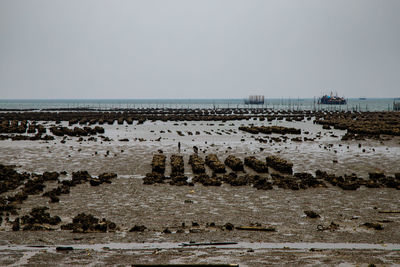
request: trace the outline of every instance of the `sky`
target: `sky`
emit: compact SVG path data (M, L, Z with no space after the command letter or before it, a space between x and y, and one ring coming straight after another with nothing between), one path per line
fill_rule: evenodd
M290 0L145 0L141 1L129 0L106 1L102 0L34 0L0 0L0 99L81 99L222 98L242 98L252 94L261 94L269 98L296 97L314 97L332 91L346 97L400 97L400 1L396 0Z

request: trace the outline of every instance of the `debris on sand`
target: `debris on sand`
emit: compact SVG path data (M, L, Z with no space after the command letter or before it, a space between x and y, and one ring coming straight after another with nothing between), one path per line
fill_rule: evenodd
M225 229L230 231L233 230L235 229L233 228L235 228L233 224L228 222L228 224L227 222L224 226Z
M72 251L73 249L74 248L69 246L67 247L58 246L57 248L56 246L56 251Z
M383 224L378 223L374 223L368 222L361 225L371 229L378 230L382 230L384 229L382 225Z
M320 218L320 215L314 211L310 210L307 210L303 212L305 213L307 217L312 218Z
M332 231L338 230L340 226L336 223L332 221L329 226L326 227L322 225L321 224L317 226L317 230L319 231L323 231L327 230Z
M238 230L255 231L260 231L273 232L277 230L273 227L269 227L253 226L241 226L234 228Z
M129 231L130 232L144 232L147 228L146 226L142 225L136 225L132 227Z

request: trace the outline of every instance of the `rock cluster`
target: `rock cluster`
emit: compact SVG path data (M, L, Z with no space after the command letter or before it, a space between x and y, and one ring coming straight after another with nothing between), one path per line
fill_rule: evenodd
M16 120L3 120L1 121L0 122L0 133L25 133L27 129L27 121L25 120L20 121Z
M50 128L51 133L56 136L65 136L63 135L72 136L86 136L91 135L102 134L105 132L103 127L98 126L92 127L94 128L88 127L79 128L81 127L75 127L72 129L67 128L69 127L54 126Z
M30 174L26 173L21 173L17 172L14 168L16 166L8 166L1 164L0 165L0 194L9 191L13 190L20 186L24 181L30 178Z
M97 186L102 184L105 183L111 184L112 182L111 180L117 177L117 174L115 173L103 173L99 175L98 178L93 178L89 180L90 184L93 186Z
M362 186L365 186L371 188L383 188L385 187L390 188L394 188L400 191L400 174L395 174L395 176L387 176L383 173L369 173L369 179L360 178L355 174L340 176L336 176L320 170L317 170L316 173L317 178L320 178L325 180L334 186L337 186L345 190L355 190Z
M202 174L197 175L191 180L195 183L200 183L205 186L220 186L222 183L221 178L214 175L210 177L210 176L204 173Z
M153 157L151 165L152 167L152 172L154 173L158 173L164 175L165 171L166 161L166 156L162 154L155 154Z
M100 232L102 232L115 231L117 228L116 224L103 218L104 219L100 220L92 215L90 214L81 213L76 216L73 219L72 223L60 226L62 230L71 230L75 233Z
M160 153L161 154L157 154L153 155L153 158L151 163L152 171L151 173L146 173L146 175L144 179L143 180L144 184L150 185L151 184L159 183L163 183L166 178L164 176L166 164L166 156Z
M216 173L226 173L225 166L221 161L220 162L216 154L208 154L205 159L205 163L209 166L212 171Z
M332 126L336 129L347 130L349 134L345 136L344 140L363 138L378 137L383 134L387 135L400 136L400 112L337 112L331 113L319 114L314 122L318 124Z
M31 212L27 215L22 216L20 221L18 217L16 218L13 224L13 230L16 231L20 230L20 225L23 225L22 229L25 230L33 231L40 230L53 230L48 226L51 225L55 225L60 224L61 220L59 216L53 216L53 217L47 212L48 208L46 207L35 207L37 208L32 208Z
M200 174L205 173L205 163L203 159L196 154L191 154L189 158L189 164L191 165L193 173L196 174Z
M244 162L245 165L250 168L259 173L268 173L268 167L266 163L260 160L253 156L248 156L250 157L245 157Z
M244 166L242 160L233 155L229 155L224 161L225 165L232 169L234 171L242 171L244 170Z
M41 136L43 135L40 133L38 133L33 136L21 135L20 134L16 135L0 135L0 140L5 140L10 139L13 141L37 141L39 140L44 141L48 141L56 139L52 136L48 135Z
M171 155L170 159L171 161L171 176L170 174L171 179L170 184L173 185L188 185L187 178L184 174L184 163L183 156L179 155Z
M266 162L268 166L282 173L286 173L290 174L293 173L292 166L293 168L293 164L277 156L270 156L266 157Z
M301 134L301 130L299 129L287 127L279 126L242 126L238 129L252 134L264 133L262 134L271 134L273 133L286 135L284 134Z

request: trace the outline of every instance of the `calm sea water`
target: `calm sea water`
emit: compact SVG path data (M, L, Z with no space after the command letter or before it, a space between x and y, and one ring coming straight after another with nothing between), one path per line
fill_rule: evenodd
M244 99L139 99L61 99L41 100L37 99L13 100L0 100L0 109L33 109L38 110L64 108L88 108L109 110L114 109L145 108L223 108L264 107L273 109L310 110L350 110L373 111L382 111L393 110L394 98L369 98L365 100L357 99L348 99L347 105L318 105L313 98L293 99L283 99L266 99L265 105L244 105ZM395 101L400 103L400 100Z

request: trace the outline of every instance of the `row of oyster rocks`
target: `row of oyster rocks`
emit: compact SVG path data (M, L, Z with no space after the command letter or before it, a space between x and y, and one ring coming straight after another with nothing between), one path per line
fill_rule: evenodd
M100 219L90 214L81 213L75 216L70 223L64 224L59 216L51 216L48 211L48 207L33 207L29 214L16 218L12 221L7 221L13 231L50 231L59 229L72 231L74 233L100 233L121 231L117 224L104 218ZM208 223L204 226L201 226L198 222L193 222L189 225L182 221L182 225L163 227L162 230L150 229L143 225L135 225L129 229L129 232L160 231L164 234L179 233L200 233L204 231L208 228L212 228L214 230L231 231L235 229L235 227L232 223L226 223L222 225L218 225L214 222ZM263 227L258 223L247 227L236 227L239 230L256 230L272 232L277 230L272 227Z
M170 177L165 177L166 161L166 156L162 153L153 155L152 164L152 173L147 173L142 182L147 185L167 182L171 185L188 185L193 186L195 182L207 186L220 186L223 182L235 186L251 185L258 189L270 190L275 186L280 188L296 190L319 187L327 187L326 182L334 186L337 186L345 190L356 190L361 186L365 186L369 188L383 188L383 187L400 189L400 173L396 173L395 176L387 176L383 173L375 172L369 174L369 179L364 179L359 177L355 174L341 176L337 176L317 169L315 176L307 172L297 173L293 173L293 164L277 156L268 156L265 162L260 160L253 156L243 158L244 162L239 158L233 155L227 156L223 164L216 154L209 154L203 159L197 154L190 155L189 160L194 176L191 181L184 174L184 161L182 155L171 155L170 159L171 165L171 173ZM245 172L244 165L254 170L258 174L252 175ZM269 173L269 167L278 172L271 173L270 178L264 174ZM207 174L205 165L213 171L211 176ZM232 172L227 173L226 166L230 168Z
M105 123L112 124L116 121L120 124L126 123L131 124L135 121L141 123L147 120L178 121L189 121L200 120L204 121L237 120L247 119L262 116L259 118L271 120L275 119L282 120L284 119L300 121L306 117L311 119L311 116L323 116L325 112L315 111L274 111L264 108L253 108L249 109L243 108L237 108L231 109L227 108L213 109L166 109L142 108L140 109L130 109L123 112L103 111L87 111L77 110L72 112L65 110L59 110L59 112L52 112L42 111L38 112L32 111L5 112L0 114L0 121L56 121L54 122L68 121L70 125L77 124L85 125L88 124L103 124Z

